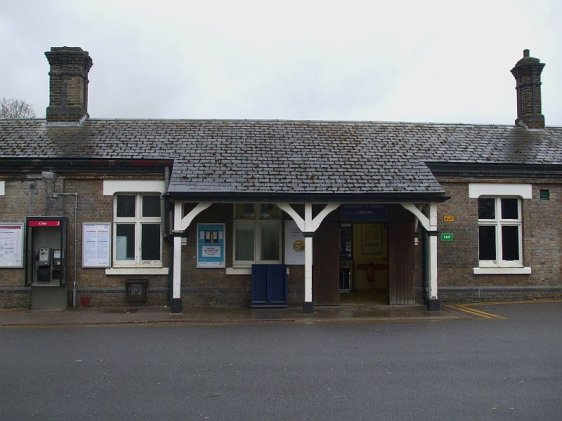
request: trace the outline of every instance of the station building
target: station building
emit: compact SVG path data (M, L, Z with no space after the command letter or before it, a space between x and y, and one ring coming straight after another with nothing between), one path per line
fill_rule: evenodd
M163 120L93 119L88 114L88 74L93 63L89 53L77 47L56 47L45 53L50 66L50 97L45 119L0 120L0 307L63 308L79 306L168 305L173 313L199 306L303 307L303 311L314 311L314 306L361 302L401 305L425 303L430 310L438 310L442 301L554 298L562 297L561 261L562 257L562 127L546 127L541 108L541 75L544 65L527 51L511 70L516 86L517 116L514 125L494 125L326 121L248 120Z

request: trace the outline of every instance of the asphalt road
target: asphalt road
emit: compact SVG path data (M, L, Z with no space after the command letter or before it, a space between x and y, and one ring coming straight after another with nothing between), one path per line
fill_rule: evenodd
M0 420L50 419L221 420L283 420L314 419L323 420L420 419L455 420L470 419L551 420L562 419L562 303L489 305L477 309L502 316L507 319L473 319L407 323L324 324L300 325L282 324L237 326L154 326L132 327L114 326L83 328L0 328Z

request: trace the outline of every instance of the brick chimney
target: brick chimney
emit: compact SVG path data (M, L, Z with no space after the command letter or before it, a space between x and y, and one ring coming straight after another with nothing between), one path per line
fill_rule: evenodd
M516 125L532 129L545 129L545 120L541 110L541 80L540 76L545 64L541 63L539 59L530 57L528 48L523 51L523 58L519 60L511 71L516 80L517 102L517 118L515 122Z
M87 51L83 51L80 47L52 47L51 50L45 53L50 65L49 104L46 110L46 117L48 122L72 122L77 123L87 116L88 90L88 73L93 63Z

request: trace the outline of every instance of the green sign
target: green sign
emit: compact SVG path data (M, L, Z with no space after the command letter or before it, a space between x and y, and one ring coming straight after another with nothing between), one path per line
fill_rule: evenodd
M454 241L454 234L451 232L442 232L441 234L440 232L440 237L441 241Z

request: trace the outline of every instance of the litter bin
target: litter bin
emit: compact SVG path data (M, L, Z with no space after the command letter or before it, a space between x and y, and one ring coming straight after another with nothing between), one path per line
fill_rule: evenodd
M91 296L85 295L81 296L80 297L80 307L89 307L91 303Z

